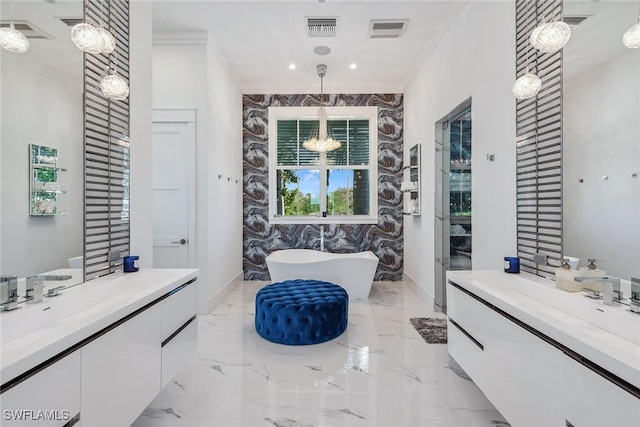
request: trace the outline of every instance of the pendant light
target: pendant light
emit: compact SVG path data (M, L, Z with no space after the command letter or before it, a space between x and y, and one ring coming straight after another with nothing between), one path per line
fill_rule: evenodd
M104 28L103 23L103 1L101 0L100 5L100 26L98 30L101 35L103 39L103 47L101 53L105 53L109 54L115 51L116 44L116 40L111 32Z
M87 22L85 23L76 24L72 29L71 34L72 39L77 48L85 52L95 54L103 52L105 43L104 42L104 38L101 32L93 25Z
M530 36L530 42L533 47L543 53L553 53L558 51L564 47L568 41L571 35L571 29L564 21L555 21L553 22L543 22L534 29Z
M328 131L326 113L324 104L323 89L323 79L327 71L327 67L324 63L317 65L317 73L321 80L321 88L320 99L321 105L319 111L319 122L318 127L313 130L309 139L303 142L303 147L309 151L320 152L327 152L332 151L341 147L341 142L333 138L330 131Z
M122 101L128 97L130 90L127 81L117 73L115 62L113 68L109 67L107 69L107 75L102 79L100 84L101 90L104 96L110 99Z
M14 21L11 19L10 26L0 29L0 46L6 50L16 53L25 53L29 47L29 41L23 33L15 29ZM14 17L13 8L13 0L11 3L11 16Z
M640 10L637 19L637 23L628 29L625 33L623 37L623 43L627 48L634 49L640 48Z
M525 74L518 78L513 85L512 90L515 97L520 100L528 99L533 97L537 95L540 90L542 85L541 80L538 76L534 74L529 72L529 66L527 65L526 69Z

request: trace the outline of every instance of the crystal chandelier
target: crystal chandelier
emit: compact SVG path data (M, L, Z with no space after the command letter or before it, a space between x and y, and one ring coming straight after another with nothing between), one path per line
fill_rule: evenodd
M530 41L531 45L541 52L544 53L553 53L563 48L568 41L571 35L570 27L564 22L560 21L556 21L554 22L543 22L534 29L530 36Z
M317 73L321 80L321 92L320 97L321 105L319 111L319 126L312 131L309 139L303 142L303 147L308 150L316 152L327 152L332 151L341 147L341 142L333 138L330 131L328 132L326 113L324 104L323 93L323 79L326 74L327 66L323 64L319 64L317 67Z
M529 72L528 64L526 68L525 74L518 78L513 85L512 90L513 93L516 98L521 100L528 99L532 97L537 95L541 88L541 80L538 76L534 74Z
M124 78L117 74L117 71L114 64L113 71L109 74L108 74L102 79L100 84L101 90L104 96L110 99L117 100L121 101L126 99L129 94L129 87L127 82Z
M11 21L10 26L0 29L0 46L6 50L16 53L25 53L29 46L29 42L25 35L21 32L15 29L14 21Z
M10 26L0 29L0 47L11 52L18 53L25 53L29 47L29 41L23 33L15 29L14 21L11 19ZM11 3L11 17L13 18L14 14L13 9L13 0Z

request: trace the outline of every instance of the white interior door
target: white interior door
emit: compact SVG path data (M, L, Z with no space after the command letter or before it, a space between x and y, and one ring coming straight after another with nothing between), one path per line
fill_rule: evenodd
M153 137L153 247L153 268L185 268L194 266L195 254L195 234L194 230L195 218L195 202L194 198L195 176L195 110L154 110Z

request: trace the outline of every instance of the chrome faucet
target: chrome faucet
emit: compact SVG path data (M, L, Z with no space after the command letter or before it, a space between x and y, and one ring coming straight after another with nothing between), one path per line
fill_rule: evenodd
M574 280L578 282L586 284L589 283L602 283L603 287L603 292L602 290L604 304L609 305L619 305L623 297L623 295L620 286L620 279L608 276L604 276L600 277L575 277ZM598 291L587 287L583 287L583 290L589 298L599 299L600 295Z
M72 278L72 275L43 275L37 275L26 277L26 295L28 303L38 303L43 301L44 285L44 281L64 281ZM52 289L48 291L48 296L55 296L59 294L60 286Z
M631 278L631 290L630 307L630 311L634 313L640 314L640 278Z
M320 226L320 251L324 252L325 251L324 244L324 235L325 229L324 231L324 226Z
M0 311L8 311L13 310L18 308L17 302L18 298L17 280L17 276L13 275L9 276L0 276Z

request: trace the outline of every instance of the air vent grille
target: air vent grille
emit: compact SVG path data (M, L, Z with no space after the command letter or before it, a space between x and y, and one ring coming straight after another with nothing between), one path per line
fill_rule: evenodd
M76 25L77 24L83 23L86 21L82 18L59 18L59 20L69 27L72 27Z
M378 20L371 20L370 23L368 35L370 39L383 38L397 38L402 36L406 30L409 22L408 19L393 20L383 19Z
M29 39L51 39L52 36L30 22L22 20L23 21L13 20L15 29L21 32ZM10 26L11 21L0 21L0 27L4 28Z
M588 15L586 16L564 16L562 19L563 22L572 27L578 26L580 24L584 21L590 16Z
M307 33L309 37L335 37L337 30L337 18L333 17L306 17L307 29Z

